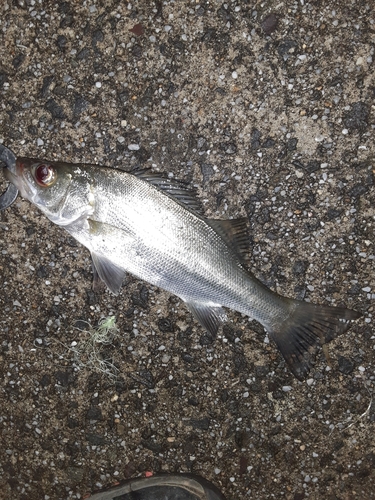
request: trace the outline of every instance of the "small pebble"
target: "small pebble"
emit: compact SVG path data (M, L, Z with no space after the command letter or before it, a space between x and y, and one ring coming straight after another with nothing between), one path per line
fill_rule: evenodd
M292 387L290 386L283 386L282 388L283 392L290 392L292 389Z

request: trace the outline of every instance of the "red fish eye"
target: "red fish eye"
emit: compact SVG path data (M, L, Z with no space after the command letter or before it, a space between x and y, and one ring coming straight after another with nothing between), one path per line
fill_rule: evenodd
M55 178L55 172L54 168L50 165L43 164L39 164L35 169L34 174L35 175L35 179L39 185L44 186L48 186L52 184L54 182Z

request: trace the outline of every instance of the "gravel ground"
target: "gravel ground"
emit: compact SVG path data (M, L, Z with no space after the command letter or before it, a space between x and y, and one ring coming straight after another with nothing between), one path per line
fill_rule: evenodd
M149 167L189 181L197 187L207 215L220 218L248 216L251 230L251 269L279 294L359 309L364 315L346 334L330 344L331 368L320 352L310 378L303 383L295 380L261 327L236 313L213 343L178 299L129 276L118 298L107 291L93 294L89 253L20 197L0 218L1 443L0 452L0 497L4 499L77 499L122 479L159 471L194 471L213 481L230 499L371 499L375 488L374 396L375 338L373 330L375 287L374 266L375 190L374 186L375 12L371 1L268 2L230 1L142 1L129 3L113 0L57 2L50 0L4 0L0 9L0 140L18 155L127 167ZM95 345L119 369L101 374L99 364L89 364L87 324L114 315L119 329L110 345Z

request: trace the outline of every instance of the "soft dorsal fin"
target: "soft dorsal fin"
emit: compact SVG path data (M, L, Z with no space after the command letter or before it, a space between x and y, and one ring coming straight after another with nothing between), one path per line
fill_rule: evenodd
M249 256L249 239L248 224L247 218L243 218L223 220L215 219L207 219L207 223L222 237L227 244L235 253L242 264L246 264Z
M148 182L162 191L168 194L181 203L185 205L191 210L202 215L203 214L201 202L199 200L195 189L189 187L185 182L175 179L171 179L160 173L156 172L152 172L149 170L135 170L131 173L144 181Z

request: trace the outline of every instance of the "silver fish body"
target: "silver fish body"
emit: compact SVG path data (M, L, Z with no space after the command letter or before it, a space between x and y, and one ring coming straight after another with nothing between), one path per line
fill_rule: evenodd
M114 293L118 292L126 272L162 288L180 297L204 327L214 335L222 322L226 320L225 307L238 311L260 322L276 342L295 375L301 379L308 373L311 363L310 348L330 340L347 329L351 320L360 316L357 312L342 308L319 306L283 297L271 291L261 283L246 269L242 255L246 231L244 220L226 221L210 220L202 216L193 197L182 185L152 174L142 173L135 175L123 171L90 165L73 165L55 162L42 162L36 159L18 158L15 171L7 174L9 180L14 183L22 195L33 203L53 222L61 226L91 251L95 271Z

